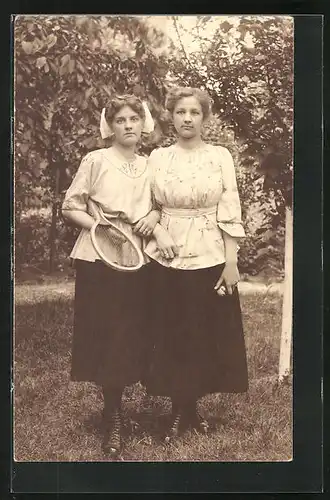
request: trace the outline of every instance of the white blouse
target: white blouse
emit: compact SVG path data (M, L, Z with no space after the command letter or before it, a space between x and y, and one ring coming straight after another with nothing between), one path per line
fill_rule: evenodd
M245 233L242 224L240 203L233 160L229 151L223 147L204 144L193 150L187 150L177 145L155 150L151 153L148 162L150 170L152 191L155 202L161 207L161 215L160 224L169 232L178 248L178 255L170 261L161 257L155 241L151 240L145 248L145 253L150 257L165 266L181 269L193 269L210 267L225 262L225 251L222 233L224 231L234 237L244 237Z
M133 164L123 162L123 159L118 157L114 151L105 148L90 152L83 159L71 184L67 191L62 206L62 210L79 210L87 212L87 203L89 198L96 202L104 211L117 217L116 224L121 227L137 241L142 250L145 244L142 239L132 231L132 225L148 214L152 208L150 189L150 178L147 165L146 158L138 156ZM99 258L93 247L88 229L83 228L80 233L70 255L74 259L80 259L93 262Z

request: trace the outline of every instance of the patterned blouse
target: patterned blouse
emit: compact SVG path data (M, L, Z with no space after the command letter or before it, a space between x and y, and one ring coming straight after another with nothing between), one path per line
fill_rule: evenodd
M148 161L150 167L151 183L154 200L161 208L161 215L160 224L169 232L178 248L178 255L170 261L161 257L154 240L150 240L144 251L150 257L165 266L181 269L193 269L210 267L225 262L225 249L222 235L223 231L234 237L244 237L245 233L242 225L241 214L241 207L237 187L235 171L232 156L226 148L205 144L193 150L186 150L176 144L166 148L160 148L152 152Z
M90 152L84 157L72 182L66 193L62 206L62 210L79 210L87 212L87 204L89 197L103 209L104 213L108 213L117 216L116 225L125 229L140 245L142 250L144 243L142 239L132 231L132 225L149 213L152 208L150 189L150 178L148 174L147 163L145 157L137 156L135 163L124 162L113 150L105 148ZM74 259L80 259L93 262L99 258L93 247L88 229L83 228L80 233L70 255Z

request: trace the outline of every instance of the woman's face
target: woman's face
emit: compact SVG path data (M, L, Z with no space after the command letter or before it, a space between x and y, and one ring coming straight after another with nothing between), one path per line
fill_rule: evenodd
M111 127L115 137L115 142L123 146L132 146L136 144L140 138L143 124L143 120L133 109L128 106L123 106L115 115L111 124Z
M201 105L198 99L192 95L188 97L184 97L177 101L173 113L173 123L176 130L179 136L187 139L202 135L201 132L203 121L203 114Z

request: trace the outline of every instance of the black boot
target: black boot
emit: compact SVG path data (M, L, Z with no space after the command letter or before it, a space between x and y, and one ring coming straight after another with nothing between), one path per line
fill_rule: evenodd
M115 458L119 455L121 448L121 421L120 408L115 408L110 416L105 417L104 427L103 450L105 454L112 456L110 457Z
M103 416L103 423L104 435L102 448L105 453L110 455L114 458L119 455L121 448L121 399L123 390L115 387L110 387L108 386L103 388L104 405Z
M169 442L184 432L189 429L193 429L200 433L207 434L209 426L207 421L201 416L197 409L197 400L186 399L180 402L176 401L172 401L172 422L169 430L165 439L166 442Z
M171 424L168 430L165 438L165 442L169 443L171 441L179 435L183 430L183 419L184 409L183 405L179 402L175 400L172 400L172 409Z
M185 427L188 428L193 429L200 433L207 434L209 427L207 420L202 417L199 412L197 408L197 401L190 401L185 405L184 414L183 419L184 417Z

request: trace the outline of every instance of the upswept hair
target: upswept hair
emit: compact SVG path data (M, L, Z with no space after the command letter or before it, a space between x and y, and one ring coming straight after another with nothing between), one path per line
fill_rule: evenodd
M172 114L178 101L183 98L192 96L196 98L199 102L201 106L204 120L210 116L211 112L212 102L210 97L208 93L198 88L188 87L178 87L170 90L166 98L165 104L165 108Z
M115 95L111 98L109 100L106 106L105 116L107 123L111 124L115 116L123 107L128 106L139 115L142 120L146 119L145 118L145 113L142 102L139 98L134 95L126 94L122 95Z

